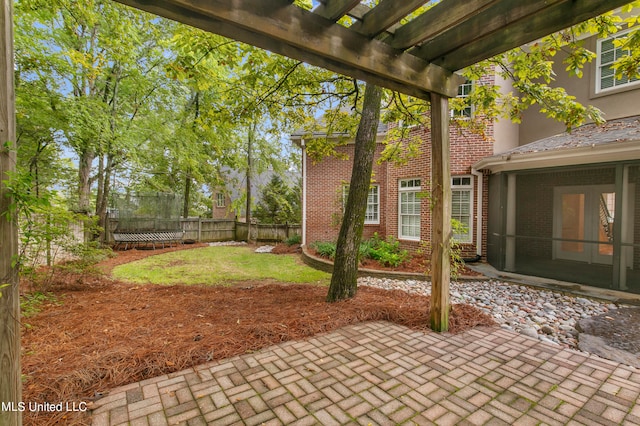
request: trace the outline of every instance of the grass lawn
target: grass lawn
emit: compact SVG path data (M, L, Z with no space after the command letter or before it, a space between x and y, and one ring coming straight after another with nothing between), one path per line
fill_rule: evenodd
M224 285L239 281L270 280L286 283L307 283L328 286L330 275L304 265L296 255L278 255L266 253L254 253L251 247L218 246L172 252L154 256L115 267L111 273L116 279L141 284L193 284Z

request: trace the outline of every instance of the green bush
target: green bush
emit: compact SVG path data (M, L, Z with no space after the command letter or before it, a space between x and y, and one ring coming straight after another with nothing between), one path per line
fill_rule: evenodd
M362 242L359 247L359 259L373 259L378 261L385 266L397 267L407 260L409 256L407 251L400 249L400 244L394 237L390 236L383 240L376 232L373 237ZM335 259L336 243L330 242L316 242L310 245L321 256L331 259Z
M372 257L371 253L374 247L374 243L376 243L372 240L366 240L362 242L361 243L359 247L359 259L363 259L372 258Z
M69 248L69 251L78 259L74 262L80 267L86 267L97 263L109 257L113 256L113 253L111 249L101 247L100 243L96 241L92 241L94 242L79 243Z
M369 252L371 258L378 261L386 266L397 267L408 259L408 251L400 249L400 243L393 236L389 236L383 241L376 233L370 241L371 247Z
M335 259L336 248L336 244L332 242L324 242L318 241L311 244L311 248L313 248L320 256L325 257L331 259Z
M20 296L21 315L25 318L30 317L40 312L41 308L44 303L48 303L59 304L58 299L52 293L36 291L37 292L26 293Z
M294 235L284 240L284 243L289 246L295 245L296 244L300 244L302 240L301 237L301 235Z

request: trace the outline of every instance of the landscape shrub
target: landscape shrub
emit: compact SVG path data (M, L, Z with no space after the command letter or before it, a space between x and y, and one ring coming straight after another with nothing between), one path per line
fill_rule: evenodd
M362 242L359 247L359 260L370 259L376 260L385 266L397 267L410 258L407 251L400 249L400 244L392 235L383 240L376 232L373 237ZM311 247L321 256L331 259L335 259L336 243L332 242L318 242L311 243Z
M450 275L452 279L457 279L464 268L465 263L462 257L462 248L459 242L454 238L452 238L449 251L450 263ZM455 219L451 219L451 225L453 234L463 234L467 232L467 227L462 223ZM431 252L431 245L429 241L421 242L421 247L417 254L422 254L424 251ZM426 271L427 275L431 275L431 268L429 264Z
M407 250L401 250L399 242L393 236L389 236L384 240L379 237L377 233L369 240L371 247L369 251L371 258L378 261L385 266L397 267L409 258Z
M326 242L318 241L311 244L311 248L313 248L321 257L325 257L330 259L334 259L336 250L336 244L332 242Z
M301 237L301 235L298 235L296 234L284 240L284 243L289 246L292 246L296 244L300 244L302 240Z

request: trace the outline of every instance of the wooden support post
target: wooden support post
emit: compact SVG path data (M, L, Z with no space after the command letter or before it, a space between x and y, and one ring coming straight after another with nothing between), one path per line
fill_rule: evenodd
M625 166L621 164L617 164L615 171L615 197L614 212L613 235L613 250L612 261L613 265L612 284L613 289L624 289L627 283L621 283L621 265L625 265L622 259L622 242L623 236L622 232L626 211L623 207L623 201L626 195L625 190L625 176L624 172Z
M516 187L516 173L509 173L507 176L507 187L506 210L506 219L505 224L506 228L505 251L505 271L515 272L516 270L515 263L516 265L516 242L515 238L516 232L516 198L517 194Z
M450 300L449 292L450 270L451 211L451 186L449 132L449 115L448 98L431 92L431 169L432 227L431 234L431 280L432 284L431 297L431 327L435 332L448 332Z
M2 0L0 7L0 288L0 401L5 409L0 409L0 424L9 426L22 425L22 417L18 404L21 400L20 338L19 312L19 292L17 268L12 264L14 256L18 254L17 221L6 214L12 201L8 196L7 189L2 182L9 178L8 174L16 170L15 129L15 108L13 42L13 0Z

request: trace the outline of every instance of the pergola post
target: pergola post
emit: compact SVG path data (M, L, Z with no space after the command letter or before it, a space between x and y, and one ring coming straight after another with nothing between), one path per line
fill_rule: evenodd
M431 317L431 327L435 332L448 332L450 298L449 294L450 268L451 212L451 186L450 163L449 116L448 98L431 92L431 204L431 251L431 281L432 285L430 313Z
M12 200L7 195L7 189L3 181L9 178L8 173L15 171L16 158L15 147L15 107L13 47L12 0L2 0L0 8L0 403L7 404L0 412L0 424L9 426L22 425L22 418L18 403L21 399L20 342L19 309L19 294L17 270L12 264L13 258L18 253L17 240L17 229L15 219L9 219L7 213Z

